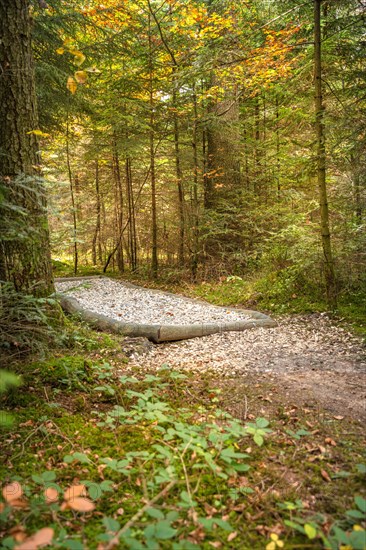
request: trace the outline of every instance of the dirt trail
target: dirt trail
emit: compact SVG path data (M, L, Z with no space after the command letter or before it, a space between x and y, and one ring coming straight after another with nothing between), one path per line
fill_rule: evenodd
M361 422L366 421L366 349L360 338L355 337L345 329L335 325L324 313L298 316L289 316L278 319L278 328L258 328L240 333L222 333L180 342L156 345L143 345L139 352L132 346L125 349L131 355L132 363L141 367L155 369L166 363L173 368L214 371L226 378L250 382L268 382L275 386L285 401L291 400L303 406L320 406L331 413L349 417Z

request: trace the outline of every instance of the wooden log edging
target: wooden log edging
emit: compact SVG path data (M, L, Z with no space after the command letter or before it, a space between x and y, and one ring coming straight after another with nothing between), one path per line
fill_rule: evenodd
M250 310L246 310L237 308L224 308L228 311L240 311L251 318L247 320L224 323L210 323L179 325L129 323L117 320L84 308L79 303L75 298L60 292L54 295L59 301L62 308L66 313L77 315L84 321L99 330L109 331L131 337L145 337L155 343L160 343L170 341L175 341L232 331L238 332L257 327L263 327L268 328L277 326L276 322L268 316L262 313ZM59 279L59 281L66 280L85 280L98 277L74 277L76 278ZM131 288L141 289L141 291L149 290L130 283L121 283ZM207 302L200 301L180 296L181 298L191 302L207 304ZM166 292L154 289L154 292L159 293L176 295Z

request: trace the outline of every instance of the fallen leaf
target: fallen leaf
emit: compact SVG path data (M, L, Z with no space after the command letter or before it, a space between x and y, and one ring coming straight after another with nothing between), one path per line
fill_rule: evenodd
M236 538L238 534L235 530L234 532L232 532L228 535L227 540L229 542Z
M344 418L344 416L338 415L337 415L333 417L334 419L339 420L343 420Z
M20 525L16 525L8 531L9 535L11 535L17 543L18 542L23 542L27 537L26 533L25 532L24 527Z
M81 496L86 496L86 493L87 494L85 485L74 485L65 490L64 497L65 500L67 501L74 498Z
M36 550L45 546L49 545L52 541L54 534L54 529L47 527L41 529L36 533L30 537L25 540L21 545L15 547L15 550Z
M74 74L74 76L76 80L79 84L83 84L86 82L87 78L87 73L84 71L76 71Z
M325 443L332 446L336 446L337 444L332 438L328 437L326 438L325 439Z
M71 77L68 77L67 84L66 86L69 91L73 94L75 94L77 87L76 81L75 81L73 77L69 76Z
M6 502L9 504L21 498L23 494L23 491L21 486L20 483L16 482L12 482L4 487L2 491L2 494Z
M321 470L321 475L325 481L330 482L331 480L330 476L329 475L326 470Z
M58 491L53 487L49 487L44 490L44 496L47 503L49 504L57 502L59 497Z
M86 498L82 497L77 497L75 498L70 499L72 500L67 501L67 505L72 509L79 512L90 512L94 510L95 506L93 502Z

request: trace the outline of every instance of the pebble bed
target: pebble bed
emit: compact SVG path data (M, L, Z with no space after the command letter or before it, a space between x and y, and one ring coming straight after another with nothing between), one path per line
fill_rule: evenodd
M77 281L56 282L57 291L66 293L76 299L82 307L92 311L123 322L142 324L180 325L210 323L225 323L250 320L249 316L242 312L229 310L225 308L188 300L181 297L169 294L151 291L143 288L131 288L118 281L105 278L85 280L81 283Z

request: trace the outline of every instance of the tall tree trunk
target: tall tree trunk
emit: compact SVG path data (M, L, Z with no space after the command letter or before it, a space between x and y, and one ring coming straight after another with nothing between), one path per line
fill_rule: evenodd
M93 265L97 265L97 246L98 248L98 257L100 264L102 261L102 255L100 234L101 230L101 205L99 183L99 162L96 158L95 165L95 182L96 204L96 223L95 228L92 245L92 251Z
M4 186L8 188L10 200L14 200L14 205L23 208L27 214L27 221L29 237L23 241L19 240L2 240L0 235L0 269L2 279L13 283L17 290L32 292L36 295L47 295L54 291L48 229L46 197L44 187L39 177L39 147L36 136L30 132L38 129L38 120L34 80L34 71L31 40L31 25L29 11L29 2L25 0L0 0L0 119L1 123L0 142L0 177ZM28 176L22 188L17 185L16 176Z
M128 216L129 236L128 240L129 244L130 262L131 271L134 272L137 268L137 250L136 231L135 210L133 190L132 179L131 159L127 155L125 162L126 184L126 190L128 209Z
M280 200L281 196L281 173L280 150L280 144L279 121L279 108L278 95L276 95L275 106L276 104L276 161L277 167L276 165L277 177L277 200Z
M123 228L123 196L121 174L120 169L119 156L117 146L117 141L116 134L114 131L113 142L113 164L114 168L113 170L115 182L115 196L116 226L117 230L116 235L116 243L121 242L117 249L116 256L117 264L119 272L123 273L124 271L123 240L121 239Z
M194 283L197 279L199 245L199 213L198 190L198 174L199 170L198 159L198 123L197 100L195 92L193 98L194 112L193 135L192 141L194 170L193 179L193 202L192 206L193 220L192 228L193 236L193 249L191 255L191 272Z
M361 187L361 179L360 168L353 152L351 155L351 162L353 177L352 179L353 183L354 197L355 211L355 215L358 226L362 224L362 212Z
M208 222L208 232L205 244L206 255L215 261L220 257L224 271L228 266L228 259L233 257L242 246L238 214L242 198L242 191L240 181L240 154L238 125L239 119L239 103L237 97L237 92L235 83L225 90L224 97L219 99L210 106L208 115L209 119L207 127L207 166L206 209L206 214ZM220 84L217 80L213 79L213 84Z
M262 185L262 169L261 160L260 129L260 122L259 99L257 95L255 99L254 114L254 120L255 128L254 135L255 143L254 158L255 164L254 187L254 191L257 195L261 195Z
M71 165L70 153L69 140L69 118L67 118L66 131L66 159L69 183L71 202L72 209L73 231L73 245L74 267L74 274L77 274L78 264L78 248L77 239L78 235L77 220L77 210L75 196L75 192L73 183L73 179Z
M314 0L314 38L315 44L314 59L315 99L315 108L316 118L315 122L317 141L317 171L321 224L321 235L324 258L324 271L326 286L326 291L328 303L331 308L335 308L337 301L336 282L329 224L329 216L326 181L326 157L324 127L324 108L322 96L322 69L321 46L321 0Z
M173 95L174 117L174 134L175 156L176 174L178 194L179 223L179 232L178 255L178 262L181 267L184 265L184 251L185 229L184 200L183 178L181 166L180 154L179 131L178 118L176 110L177 106L177 98L176 83L174 79L173 85L174 85Z
M152 235L152 249L151 268L153 279L157 278L158 272L158 256L157 251L158 247L157 242L157 215L156 192L156 182L155 159L154 130L155 122L154 112L153 77L153 62L152 58L153 52L151 28L151 16L149 12L148 25L149 59L149 106L150 110L149 123L150 127L149 134L150 164L151 197Z

